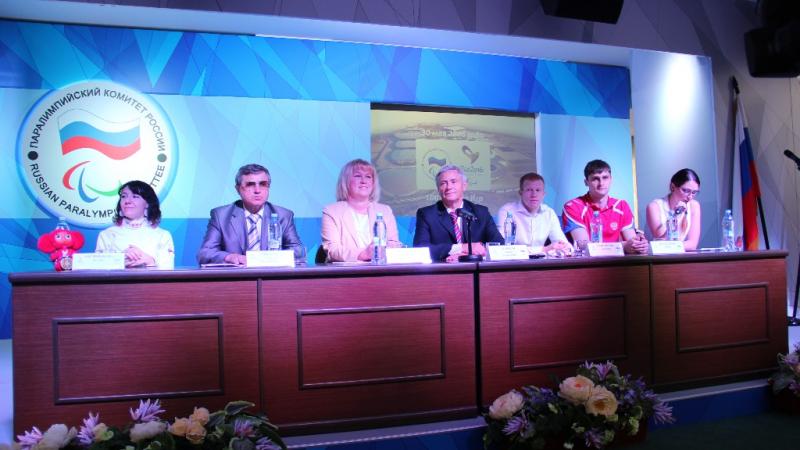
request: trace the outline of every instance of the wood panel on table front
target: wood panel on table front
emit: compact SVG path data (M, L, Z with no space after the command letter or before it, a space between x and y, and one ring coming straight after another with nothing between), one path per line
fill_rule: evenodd
M786 303L786 268L784 258L654 265L652 274L654 319L654 384L665 385L770 371L776 364L775 354L787 350Z
M131 317L125 318L112 317L85 319L53 319L55 368L54 395L56 404L84 403L142 397L219 395L223 394L222 321L220 315L181 315ZM153 349L157 349L158 358L154 358ZM125 376L109 376L109 374L120 374ZM137 380L133 386L130 380Z
M339 308L333 309L305 309L297 311L299 382L301 389L316 388L441 378L445 376L444 328L444 304L393 307ZM397 336L409 335L415 335L415 339L397 341Z
M648 267L644 264L636 266L591 267L550 270L527 270L480 273L480 352L482 376L482 401L485 406L509 390L527 384L552 387L551 375L562 377L574 375L576 367L585 361L615 360L623 371L650 379L649 347L650 343L650 317Z
M190 414L194 406L221 407L228 401L242 399L258 403L259 392L257 354L256 281L233 282L162 282L109 284L29 285L15 286L13 290L14 332L12 344L14 353L15 432L52 423L79 424L89 411L100 413L106 423L123 424L130 420L128 409L137 405L137 398L161 398L168 417Z
M271 420L287 429L304 430L320 429L357 420L360 426L391 422L393 418L459 416L476 413L474 306L473 275L468 273L307 279L301 280L266 280L262 282L262 351L264 403Z

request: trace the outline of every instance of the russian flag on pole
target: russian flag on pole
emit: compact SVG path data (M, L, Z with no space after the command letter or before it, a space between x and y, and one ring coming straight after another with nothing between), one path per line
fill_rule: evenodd
M736 234L737 240L742 237L744 250L758 250L760 246L760 240L757 216L758 200L760 196L759 184L745 112L739 95L736 95L736 118L733 167L732 210L736 228Z

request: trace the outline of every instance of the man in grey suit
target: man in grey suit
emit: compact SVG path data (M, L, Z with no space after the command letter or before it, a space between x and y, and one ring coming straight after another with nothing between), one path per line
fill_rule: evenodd
M282 231L282 249L290 249L294 251L295 259L302 264L304 256L304 248L295 228L292 211L268 202L271 178L267 168L257 164L249 164L239 168L235 180L235 187L241 199L231 204L215 208L211 211L206 233L201 247L197 254L197 259L200 264L217 263L229 263L246 266L246 250L266 250L268 246L268 224L272 213L277 213Z

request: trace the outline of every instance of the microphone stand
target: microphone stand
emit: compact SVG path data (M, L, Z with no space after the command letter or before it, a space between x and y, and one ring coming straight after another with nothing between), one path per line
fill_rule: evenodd
M793 311L792 316L788 317L788 326L800 326L800 320L797 319L798 304L798 300L800 293L800 254L799 252L798 257L797 275L795 287ZM800 171L800 161L798 161L794 158L790 158L795 162L797 171ZM787 149L784 153L788 156L792 153Z
M800 254L798 254L798 262L797 275L795 287L793 311L792 316L788 317L788 326L800 326L800 320L797 319L798 303L798 296L800 293ZM797 169L800 170L800 167Z
M461 217L466 221L467 225L467 232L466 234L468 242L468 254L459 256L459 262L479 262L483 259L481 255L474 255L472 252L471 226L473 217L465 215Z

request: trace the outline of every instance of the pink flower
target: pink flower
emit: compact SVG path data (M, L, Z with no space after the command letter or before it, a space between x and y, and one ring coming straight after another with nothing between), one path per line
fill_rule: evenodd
M578 405L585 403L590 396L594 387L594 384L591 379L581 375L578 375L574 377L569 377L560 383L558 395L573 404Z
M37 447L43 449L58 449L68 446L77 434L77 430L74 427L70 428L63 424L54 424L49 427L48 430L43 433L42 438Z
M31 431L25 431L23 435L17 435L17 439L20 445L20 450L30 450L40 442L43 436L41 432L38 428L34 426Z
M202 444L207 433L205 428L201 423L190 420L188 428L186 432L186 438L193 444L197 445Z
M234 435L241 438L246 438L255 437L256 433L254 428L252 422L246 419L236 419L234 422Z
M279 450L282 448L276 444L266 437L261 437L256 443L255 450Z
M210 416L208 409L201 407L195 407L193 412L189 418L191 420L199 423L204 426L208 423Z
M159 421L153 420L153 421L137 423L130 429L130 437L132 442L137 443L147 439L150 439L165 431L167 427L167 424Z
M507 393L497 398L492 404L489 409L489 416L495 419L506 419L511 417L522 408L524 401L523 397L519 392L512 390Z
M90 412L88 417L83 420L83 424L80 428L77 437L81 445L85 447L89 447L93 443L95 439L94 429L99 423L99 414L94 415Z
M591 391L591 394L585 404L585 408L588 413L594 415L600 415L608 417L616 413L618 406L617 400L614 394L604 387L598 386Z
M157 399L152 402L148 399L146 401L140 400L139 407L134 411L133 409L129 409L129 411L133 421L142 423L159 420L157 415L164 412L161 408L160 401Z
M186 418L176 418L174 422L168 427L168 431L172 434L178 436L185 436L189 427L190 421Z

